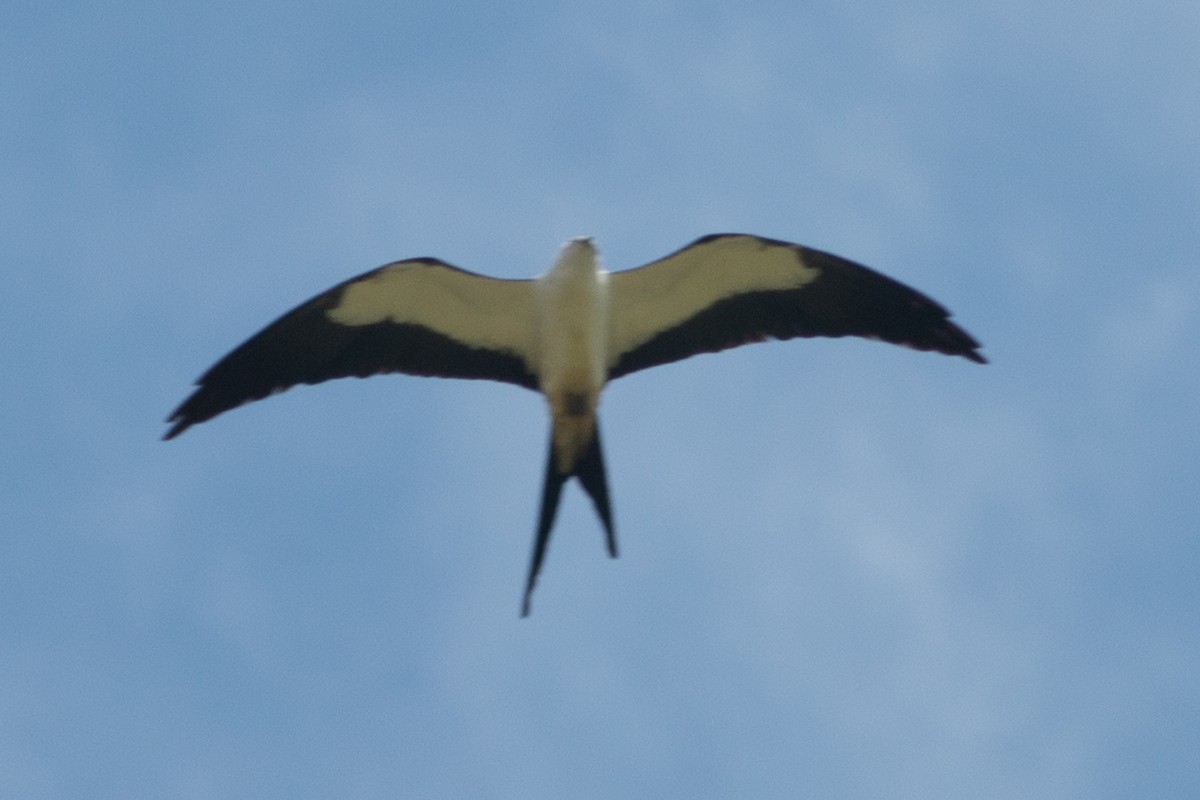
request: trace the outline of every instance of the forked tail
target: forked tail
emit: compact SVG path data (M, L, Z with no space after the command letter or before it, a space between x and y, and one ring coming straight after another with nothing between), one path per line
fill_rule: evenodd
M529 616L531 598L545 555L556 514L563 486L571 477L577 477L581 485L590 498L604 526L609 557L617 558L617 549L597 421L592 427L594 433L569 472L560 471L556 457L555 440L552 432L550 443L541 508L523 600L521 617Z

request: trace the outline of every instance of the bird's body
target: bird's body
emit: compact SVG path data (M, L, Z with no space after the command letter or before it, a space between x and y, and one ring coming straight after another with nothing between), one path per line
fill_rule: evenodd
M197 381L198 389L172 413L166 439L232 408L298 384L390 372L505 381L541 392L549 405L551 433L543 495L522 610L524 616L546 551L562 486L575 476L592 500L605 528L608 551L615 557L616 545L597 420L599 398L607 381L644 368L770 338L856 335L985 362L974 339L948 320L948 312L929 298L887 277L846 259L799 245L740 234L709 235L643 268L613 273L602 270L592 239L580 238L566 242L550 269L535 280L501 280L474 274L429 257L395 262L336 286L292 310L227 355Z
M609 334L608 273L599 268L595 249L590 240L580 238L565 245L551 268L533 284L536 313L534 355L539 389L548 400L552 421L552 437L558 469L563 472L570 471L593 435L597 405L607 377Z

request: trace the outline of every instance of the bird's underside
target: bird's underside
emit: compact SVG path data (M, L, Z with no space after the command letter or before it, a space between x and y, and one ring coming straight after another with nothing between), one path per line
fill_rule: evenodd
M547 273L534 280L501 280L472 273L428 257L395 262L337 285L288 312L225 356L197 380L197 389L170 415L165 440L231 409L297 385L386 373L498 380L538 391L546 397L551 416L551 436L542 500L522 606L524 617L545 555L563 485L574 476L592 500L604 527L609 555L617 552L596 411L605 382L642 369L758 341L823 336L858 336L986 363L975 339L949 320L949 313L932 299L878 272L832 254L781 241L740 234L717 234L702 238L657 261L633 270L611 273L602 270L591 239L568 241Z

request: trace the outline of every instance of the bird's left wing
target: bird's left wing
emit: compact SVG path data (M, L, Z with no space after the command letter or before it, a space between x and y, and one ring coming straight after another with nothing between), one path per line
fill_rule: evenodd
M302 383L313 384L334 378L396 372L427 376L491 379L537 389L534 364L534 303L531 281L495 279L469 272L434 259L422 258L395 262L341 283L293 309L228 354L197 380L197 389L171 414L165 439L173 438L189 427L235 407Z
M696 355L769 339L854 335L962 357L985 364L975 339L949 320L949 313L935 301L897 281L847 259L796 244L742 234L716 234L702 238L668 256L637 269L614 273L609 276L611 314L609 378Z

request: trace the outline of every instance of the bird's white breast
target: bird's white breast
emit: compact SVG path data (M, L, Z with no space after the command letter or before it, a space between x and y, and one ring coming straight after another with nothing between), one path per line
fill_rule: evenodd
M598 394L605 383L609 325L608 308L608 274L599 268L595 249L589 240L574 240L565 245L551 268L535 282L535 304L537 311L538 367L540 389L553 401L556 394L566 391Z
M595 249L590 240L578 239L565 245L549 271L536 280L535 305L537 312L538 371L539 387L546 397L550 408L555 452L559 471L567 474L594 435L597 403L607 375L607 355L609 324L608 307L608 274L599 268Z

